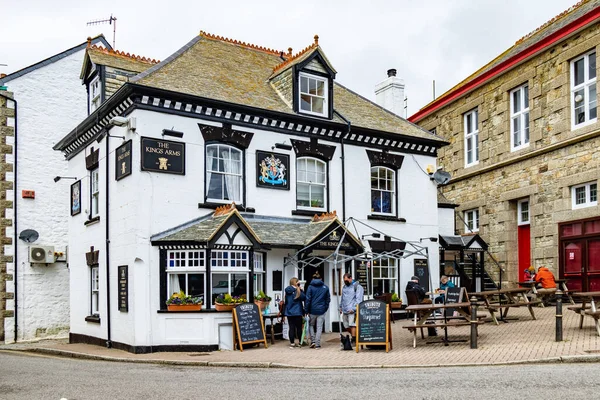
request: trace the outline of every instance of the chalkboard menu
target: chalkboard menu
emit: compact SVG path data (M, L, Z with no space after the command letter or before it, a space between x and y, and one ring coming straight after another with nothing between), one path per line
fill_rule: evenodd
M391 345L389 313L389 306L384 302L377 300L367 300L362 302L358 305L357 316L357 339L356 350L358 353L360 345L385 345L387 353Z
M118 266L118 305L119 311L128 312L128 266Z
M445 299L446 304L458 303L462 302L463 292L463 288L458 287L446 288ZM452 316L454 312L454 308L447 308L445 314L447 316Z
M240 347L240 351L243 351L243 344L258 343L263 342L266 348L267 346L265 331L261 313L259 306L253 303L245 303L239 305L233 309L233 318L234 334Z
M419 285L424 288L426 292L430 291L429 280L429 271L427 259L414 259L414 275L419 278Z
M356 266L356 277L359 283L364 289L366 291L365 295L369 295L369 292L368 287L369 289L368 280L368 273L367 264L363 262L362 262Z

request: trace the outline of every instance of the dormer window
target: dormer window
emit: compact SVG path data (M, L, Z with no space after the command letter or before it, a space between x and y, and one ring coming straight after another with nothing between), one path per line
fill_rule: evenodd
M100 105L101 101L101 89L100 78L98 74L90 83L89 86L89 106L90 114L94 112Z
M299 76L300 84L299 98L300 104L300 111L303 113L327 117L328 115L328 106L327 102L328 96L328 79L304 73L301 72Z

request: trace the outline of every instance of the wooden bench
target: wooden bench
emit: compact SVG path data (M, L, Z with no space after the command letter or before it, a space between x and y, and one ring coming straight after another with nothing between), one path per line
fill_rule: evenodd
M461 321L451 322L436 322L432 324L412 325L406 325L401 328L406 329L414 334L413 343L413 348L416 348L416 330L424 328L442 328L446 329L449 327L457 327L470 326L473 324L480 325L485 322L481 320L473 321L464 321L464 319Z

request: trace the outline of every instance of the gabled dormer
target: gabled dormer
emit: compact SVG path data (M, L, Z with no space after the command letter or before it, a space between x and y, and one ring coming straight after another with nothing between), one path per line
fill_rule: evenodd
M273 74L270 79L272 85L284 101L298 114L330 119L333 117L333 86L336 72L318 44L318 36L315 35L313 44L295 55L292 55L292 49L288 48L288 54L281 57L285 60L273 69Z
M148 69L160 61L98 46L92 45L89 37L88 39L88 46L85 54L80 77L88 92L88 114L92 113L105 101L133 76Z

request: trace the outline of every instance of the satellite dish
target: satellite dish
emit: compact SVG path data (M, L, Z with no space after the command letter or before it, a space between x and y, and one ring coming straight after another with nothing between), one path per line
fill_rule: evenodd
M18 238L28 243L32 243L36 241L39 237L39 233L37 231L30 229L25 229L27 230L23 230L20 234Z
M441 169L438 169L433 175L433 179L436 183L440 185L444 185L446 184L450 181L451 177L450 173L447 172Z

